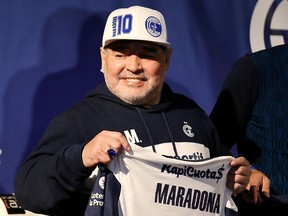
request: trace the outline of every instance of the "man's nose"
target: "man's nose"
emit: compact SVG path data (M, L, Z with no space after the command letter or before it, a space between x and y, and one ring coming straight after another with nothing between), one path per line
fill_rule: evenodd
M133 73L135 73L142 69L141 61L141 57L140 59L137 55L130 55L127 59L126 65L126 69Z

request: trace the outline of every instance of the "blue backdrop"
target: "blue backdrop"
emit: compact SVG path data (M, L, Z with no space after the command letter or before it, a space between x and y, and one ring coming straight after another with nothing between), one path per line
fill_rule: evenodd
M100 62L99 49L102 37L102 33L106 18L111 11L119 7L125 7L133 5L139 5L151 7L161 11L166 18L169 40L172 44L173 52L170 69L167 76L167 81L175 91L183 93L194 99L209 114L215 102L225 77L235 61L246 53L288 42L288 0L243 0L239 1L223 0L212 1L208 0L156 0L152 1L142 0L52 0L48 1L30 0L0 0L0 149L0 193L10 193L14 191L13 186L14 177L19 165L37 143L44 131L51 118L82 98L86 92L103 80L100 70Z

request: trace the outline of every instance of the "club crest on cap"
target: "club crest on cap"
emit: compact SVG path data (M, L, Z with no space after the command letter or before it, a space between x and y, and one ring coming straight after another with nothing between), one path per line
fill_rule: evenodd
M151 36L155 37L159 37L161 35L162 31L162 27L161 23L156 17L152 16L151 16L147 18L145 24L146 29Z

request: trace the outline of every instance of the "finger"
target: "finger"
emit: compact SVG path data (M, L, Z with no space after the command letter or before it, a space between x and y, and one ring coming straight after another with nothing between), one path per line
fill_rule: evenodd
M125 151L130 151L130 146L125 137L122 135L119 140L120 143L123 149L127 150Z
M130 149L130 147L129 143L128 143L126 138L122 133L114 131L109 131L109 136L113 137L114 141L114 143L111 143L111 147L113 147L117 149L121 148L120 147L120 146L127 151L131 150Z
M230 162L230 164L232 167L237 166L250 166L248 161L243 157L239 157L234 159Z
M259 188L256 186L251 186L250 188L250 192L252 193L250 193L252 197L252 202L255 204L257 204L261 202L260 197Z
M227 179L227 183L226 184L229 189L233 190L233 192L237 194L241 192L246 189L246 183L244 186L241 182L241 180L239 180L239 176L238 176L231 174L228 173Z
M103 164L108 165L111 161L112 160L107 153L107 151L102 151L101 155L98 156L98 158L99 162Z
M230 181L233 181L237 183L245 185L245 189L248 184L249 184L250 176L250 171L249 167L242 166L238 167L233 167L229 170L228 175L228 179L229 177Z
M228 188L233 191L234 194L238 194L244 191L245 190L245 186L244 185L233 182L227 182L226 184L227 188Z
M250 182L249 182L246 187L246 191L247 189L249 191L251 187Z
M249 176L247 175L243 175L237 174L236 176L234 172L233 174L233 168L232 170L229 174L228 172L227 180L227 184L228 188L232 189L234 193L238 194L239 193L245 190L249 182Z
M268 198L270 198L270 181L269 179L265 177L266 178L263 178L262 190L261 191L263 195L264 196Z

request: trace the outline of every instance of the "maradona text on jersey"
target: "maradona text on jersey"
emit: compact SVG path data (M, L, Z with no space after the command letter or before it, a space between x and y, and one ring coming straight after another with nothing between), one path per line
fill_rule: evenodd
M171 185L167 184L157 183L154 202L157 203L176 206L185 208L189 208L197 210L219 214L220 210L220 201L221 197L220 194L215 193L206 191L201 191L196 189L181 187L182 186Z

